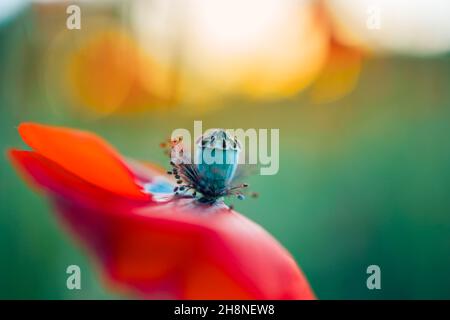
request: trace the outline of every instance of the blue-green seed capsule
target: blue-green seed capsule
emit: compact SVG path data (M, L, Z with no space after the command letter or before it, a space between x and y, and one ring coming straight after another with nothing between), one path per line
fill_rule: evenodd
M220 190L224 189L229 185L235 174L238 164L239 155L241 150L239 143L233 138L223 129L212 129L198 141L196 147L196 163L197 169L202 181L214 190Z

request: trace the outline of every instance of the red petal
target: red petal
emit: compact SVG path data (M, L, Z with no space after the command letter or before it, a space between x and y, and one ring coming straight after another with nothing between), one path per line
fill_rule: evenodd
M142 199L147 197L138 186L132 173L115 149L97 136L91 133L72 129L49 126L31 123L24 123L19 126L19 132L26 143L38 153L56 163L62 167L90 183L115 193L134 198Z
M68 201L96 207L100 205L104 206L119 207L127 207L147 204L151 198L147 195L147 199L132 199L119 196L116 194L96 186L82 179L70 172L64 169L56 163L33 151L10 150L9 155L13 164L26 180L50 193L54 197L62 198Z
M124 288L131 290L144 297L159 298L204 299L314 299L314 296L304 276L288 252L261 227L237 213L229 210L198 207L184 209L188 204L179 200L142 210L136 208L126 215L119 212L112 213L99 208L92 210L84 210L76 205L64 203L57 204L60 210L89 247L94 247L110 280ZM91 221L93 216L98 217L94 225Z
M145 297L161 298L209 299L313 299L314 295L301 271L287 251L273 238L259 226L235 212L215 207L195 204L190 200L179 200L164 204L158 204L124 198L89 183L35 152L25 151L11 151L10 155L18 167L37 184L50 192L64 220L100 262L109 280L123 288L133 291Z
M183 298L192 299L314 299L314 296L304 276L289 253L269 234L261 227L238 213L225 209L205 209L200 207L184 210L185 205L175 203L168 218L167 208L161 207L153 207L147 210L144 217L161 219L162 215L166 222L184 223L192 232L191 236L196 240L191 251L196 253L194 257L185 268L185 276L182 287Z

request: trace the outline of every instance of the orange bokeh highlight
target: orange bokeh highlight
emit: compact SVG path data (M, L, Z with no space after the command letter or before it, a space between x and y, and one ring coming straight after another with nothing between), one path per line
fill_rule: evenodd
M328 54L327 61L320 75L316 80L310 90L310 98L315 103L326 103L335 101L343 97L353 91L357 84L362 66L363 52L358 48L344 46L332 40Z
M67 79L72 97L81 104L102 114L107 114L113 112L128 112L146 108L154 108L170 104L173 98L169 84L170 78L168 70L157 64L142 50L132 38L122 31L114 30L99 31L83 41L79 48L68 57L67 68Z

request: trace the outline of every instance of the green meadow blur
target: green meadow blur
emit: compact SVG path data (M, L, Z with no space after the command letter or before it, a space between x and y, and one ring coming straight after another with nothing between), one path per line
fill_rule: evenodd
M255 101L231 98L224 102L225 106L208 112L180 112L175 104L166 110L151 110L103 116L88 116L68 110L46 84L40 63L45 60L47 52L40 47L41 33L31 25L36 13L26 8L0 24L0 148L3 154L0 161L0 299L83 299L126 298L111 292L103 286L101 274L84 249L69 235L53 213L47 201L29 188L13 169L5 154L8 147L27 148L17 133L17 125L24 120L85 129L98 133L127 156L153 162L168 167L168 160L158 145L176 128L193 129L193 120L202 120L204 129L216 127L231 128L280 128L280 168L278 174L271 176L252 175L247 180L253 190L259 193L259 199L232 200L236 210L262 225L290 251L305 273L318 297L322 299L450 299L450 91L450 55L422 58L395 56L375 56L365 59L356 88L351 93L333 102L314 105L307 97L308 89L295 96L271 101ZM82 272L82 290L66 289L66 267L73 264L80 265ZM373 263L381 268L381 290L368 290L366 268Z

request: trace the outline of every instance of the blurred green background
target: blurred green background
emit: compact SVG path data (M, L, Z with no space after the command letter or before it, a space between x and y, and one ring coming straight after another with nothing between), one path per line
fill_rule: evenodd
M276 237L294 255L320 299L450 299L450 293L450 110L450 56L446 54L426 58L397 55L375 55L365 60L355 91L330 103L314 104L307 97L308 89L302 94L270 101L255 101L230 97L222 108L208 112L180 112L176 104L167 110L151 110L103 116L88 116L64 108L62 98L47 85L41 64L46 58L41 31L35 27L36 12L28 7L0 25L0 147L4 151L11 147L25 148L17 132L17 125L23 121L35 121L90 130L99 134L118 148L123 154L167 166L167 161L158 146L175 128L192 128L194 120L203 120L203 128L280 128L280 171L274 176L250 176L248 181L261 197L235 203L237 210L260 224ZM6 158L2 156L0 162L0 299L85 299L124 298L108 292L104 289L98 273L84 253L61 228L46 200L31 191L17 175ZM69 291L66 287L66 266L78 264L82 271L82 290ZM371 263L381 267L381 290L368 290L366 286L366 269Z

